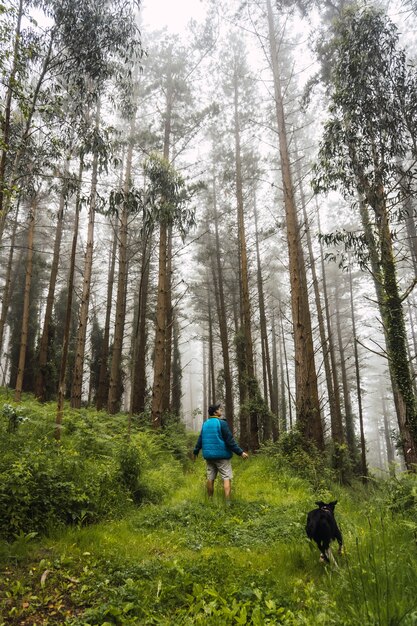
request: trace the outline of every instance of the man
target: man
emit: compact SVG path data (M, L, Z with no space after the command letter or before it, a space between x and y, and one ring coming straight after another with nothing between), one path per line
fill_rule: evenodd
M203 449L203 456L206 461L207 469L207 492L209 497L212 497L214 492L214 482L218 472L223 480L224 491L226 503L230 503L232 473L231 458L234 452L244 459L248 459L248 454L241 449L234 439L226 420L222 416L221 404L210 405L208 413L209 415L208 420L204 422L196 445L194 449L194 457L196 458L200 450Z

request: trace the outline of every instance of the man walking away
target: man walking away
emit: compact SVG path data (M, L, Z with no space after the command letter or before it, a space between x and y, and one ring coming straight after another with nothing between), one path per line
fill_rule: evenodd
M216 404L209 407L209 416L208 420L204 422L198 440L194 449L194 457L196 458L201 448L207 467L207 492L209 497L212 497L214 492L214 482L218 472L223 480L224 491L226 502L230 504L232 471L231 459L234 453L240 456L244 459L248 459L248 454L241 449L233 437L227 422L222 416L221 404Z

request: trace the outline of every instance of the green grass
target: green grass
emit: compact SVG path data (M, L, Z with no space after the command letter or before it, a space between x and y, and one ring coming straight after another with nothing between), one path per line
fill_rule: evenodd
M198 461L177 476L176 486L159 505L150 503L129 511L121 520L85 527L68 529L44 539L22 537L8 548L1 587L2 624L64 624L68 626L122 624L212 624L218 626L231 624L352 625L409 626L417 623L417 553L413 526L402 516L388 511L381 492L359 488L346 489L338 486L324 494L340 499L336 511L345 539L345 554L338 559L338 566L323 566L318 560L318 550L306 540L304 531L305 515L317 497L308 482L285 472L274 472L271 459L259 457L245 463L238 459L234 461L235 478L232 507L225 507L219 484L212 502L206 499L203 461Z
M417 622L417 480L415 474L364 487L360 482L348 488L331 481L330 473L316 472L311 478L303 460L297 471L276 454L253 456L246 462L234 457L233 501L231 507L225 507L221 483L217 483L213 500L206 499L204 463L200 457L194 464L186 455L196 437L185 436L171 429L159 436L137 425L132 435L133 456L126 455L119 469L120 452L124 450L126 418L86 410L65 412L62 452L58 454L52 450L50 437L53 432L54 405L39 405L29 398L19 409L28 418L9 436L0 422L1 469L9 477L8 462L16 464L16 477L27 491L16 495L22 527L8 542L0 540L0 626L12 626L205 625L222 626L245 624L256 626L281 624L289 626L415 626ZM336 567L320 564L318 549L305 538L305 516L317 500L339 500L335 513L344 536L345 550ZM55 520L60 519L53 507L53 485L59 468L62 485L78 497L73 500L80 513L70 526L44 523L38 528L26 518L24 506L36 500L38 520L43 510L52 512ZM135 506L125 486L134 484L137 463L141 506ZM103 493L110 509L106 512L94 498ZM0 506L10 513L10 503L0 498ZM97 515L82 515L84 506ZM100 477L96 490L89 488Z

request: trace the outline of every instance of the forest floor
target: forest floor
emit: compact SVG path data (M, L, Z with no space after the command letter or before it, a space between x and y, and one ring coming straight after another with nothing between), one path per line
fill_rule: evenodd
M333 486L331 490L315 491L310 483L274 466L272 458L261 456L244 461L234 457L233 502L225 507L220 483L211 502L205 495L205 473L202 458L188 465L183 475L179 475L176 490L158 504L146 504L131 510L120 520L62 530L42 539L23 535L15 541L7 557L0 560L0 625L45 626L59 624L68 626L149 625L246 625L350 625L409 626L417 624L417 564L416 527L405 517L387 510L384 492L375 488ZM345 551L336 565L320 564L318 550L305 537L306 512L314 507L315 499L338 499L336 515L344 537Z

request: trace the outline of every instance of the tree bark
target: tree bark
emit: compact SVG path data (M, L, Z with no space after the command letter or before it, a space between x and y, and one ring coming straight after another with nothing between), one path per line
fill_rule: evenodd
M16 208L16 215L11 234L10 247L6 271L5 282L3 291L0 324L0 355L3 355L3 348L4 332L13 288L12 279L13 259L14 259L16 235L17 231L20 202L20 196Z
M99 380L96 401L96 406L97 410L102 410L107 404L109 385L108 359L109 353L110 324L113 294L115 268L118 234L117 221L115 221L113 233L113 240L110 255L108 276L107 285L106 312L101 353L100 358Z
M114 337L111 364L108 398L108 410L110 414L114 414L120 410L121 368L121 364L124 334L126 311L126 293L128 277L128 264L127 251L128 229L128 203L126 198L123 203L119 226L119 256L118 277ZM131 123L126 161L123 190L126 197L129 192L131 185L132 162L133 156L133 138L135 130L135 120L133 119Z
M21 26L23 14L23 0L19 0L19 4L17 12L16 27L15 31L11 69L8 81L4 104L4 112L2 118L1 128L2 132L2 146L0 158L0 213L2 226L4 224L6 216L4 203L5 193L7 191L6 176L6 168L9 149L10 123L14 87L18 64L19 48L21 36Z
M324 439L320 408L314 353L306 274L292 180L285 119L277 43L275 33L273 13L270 0L266 0L268 16L268 24L269 40L274 86L275 102L279 141L279 146L284 197L288 246L295 357L296 402L297 416L297 425L300 431L307 440L313 442L320 450L324 449Z
M29 222L27 246L26 272L24 298L21 336L19 358L16 385L14 397L15 402L20 402L23 388L23 381L25 366L29 321L30 305L30 295L32 279L33 261L33 254L34 238L36 219L36 212L38 199L35 195L32 199L29 215Z
M98 154L96 151L93 158L88 224L86 248L83 275L83 287L79 318L76 348L76 353L71 394L71 408L81 408L85 349L90 297L93 259L94 241L95 213L97 197L98 161ZM100 105L97 104L95 127L98 133L100 123Z
M217 204L217 199L216 182L213 175L213 213L215 233L216 269L217 277L217 286L218 298L215 300L218 301L217 310L222 351L225 387L225 411L227 420L232 432L234 432L234 426L233 386L231 370L229 346L229 335L227 327L227 319L226 302L224 290L224 280L221 256L219 228L219 220Z
M360 432L361 465L362 482L366 482L368 476L368 472L366 456L366 447L362 401L362 396L359 359L357 334L356 329L356 319L354 307L353 286L352 276L350 266L349 269L350 304L351 311L352 327L354 346L355 371L358 403L358 408Z
M46 379L48 375L47 369L50 328L52 319L56 285L57 278L64 221L64 211L66 203L66 189L61 189L60 201L58 210L53 255L49 285L47 297L43 328L39 345L38 368L35 383L35 395L39 401L44 402L47 400L46 393ZM69 158L67 158L64 167L64 184L69 171Z
M166 277L165 277L167 265L166 261L167 251L167 227L165 223L161 223L159 234L159 264L156 314L155 344L154 355L154 378L152 396L152 426L157 429L162 426L163 397L165 380L165 369L166 357L165 350L166 328Z
M248 412L249 434L249 448L256 451L259 447L259 433L260 421L257 408L258 385L255 375L251 321L248 265L246 237L244 218L243 188L241 155L240 132L238 78L235 73L234 80L234 124L235 146L235 170L236 194L239 250L241 283L241 305L243 350L244 358L242 365L244 366L244 382L247 387L247 397L249 401L249 407L241 407L241 412Z
M54 436L58 443L61 438L64 403L66 388L65 382L66 378L69 345L71 322L74 286L75 266L79 226L79 219L81 207L81 190L83 170L83 162L81 157L80 159L78 178L78 187L75 206L75 214L71 252L69 276L68 277L68 295L63 336L62 345L62 349L58 388L57 409Z

